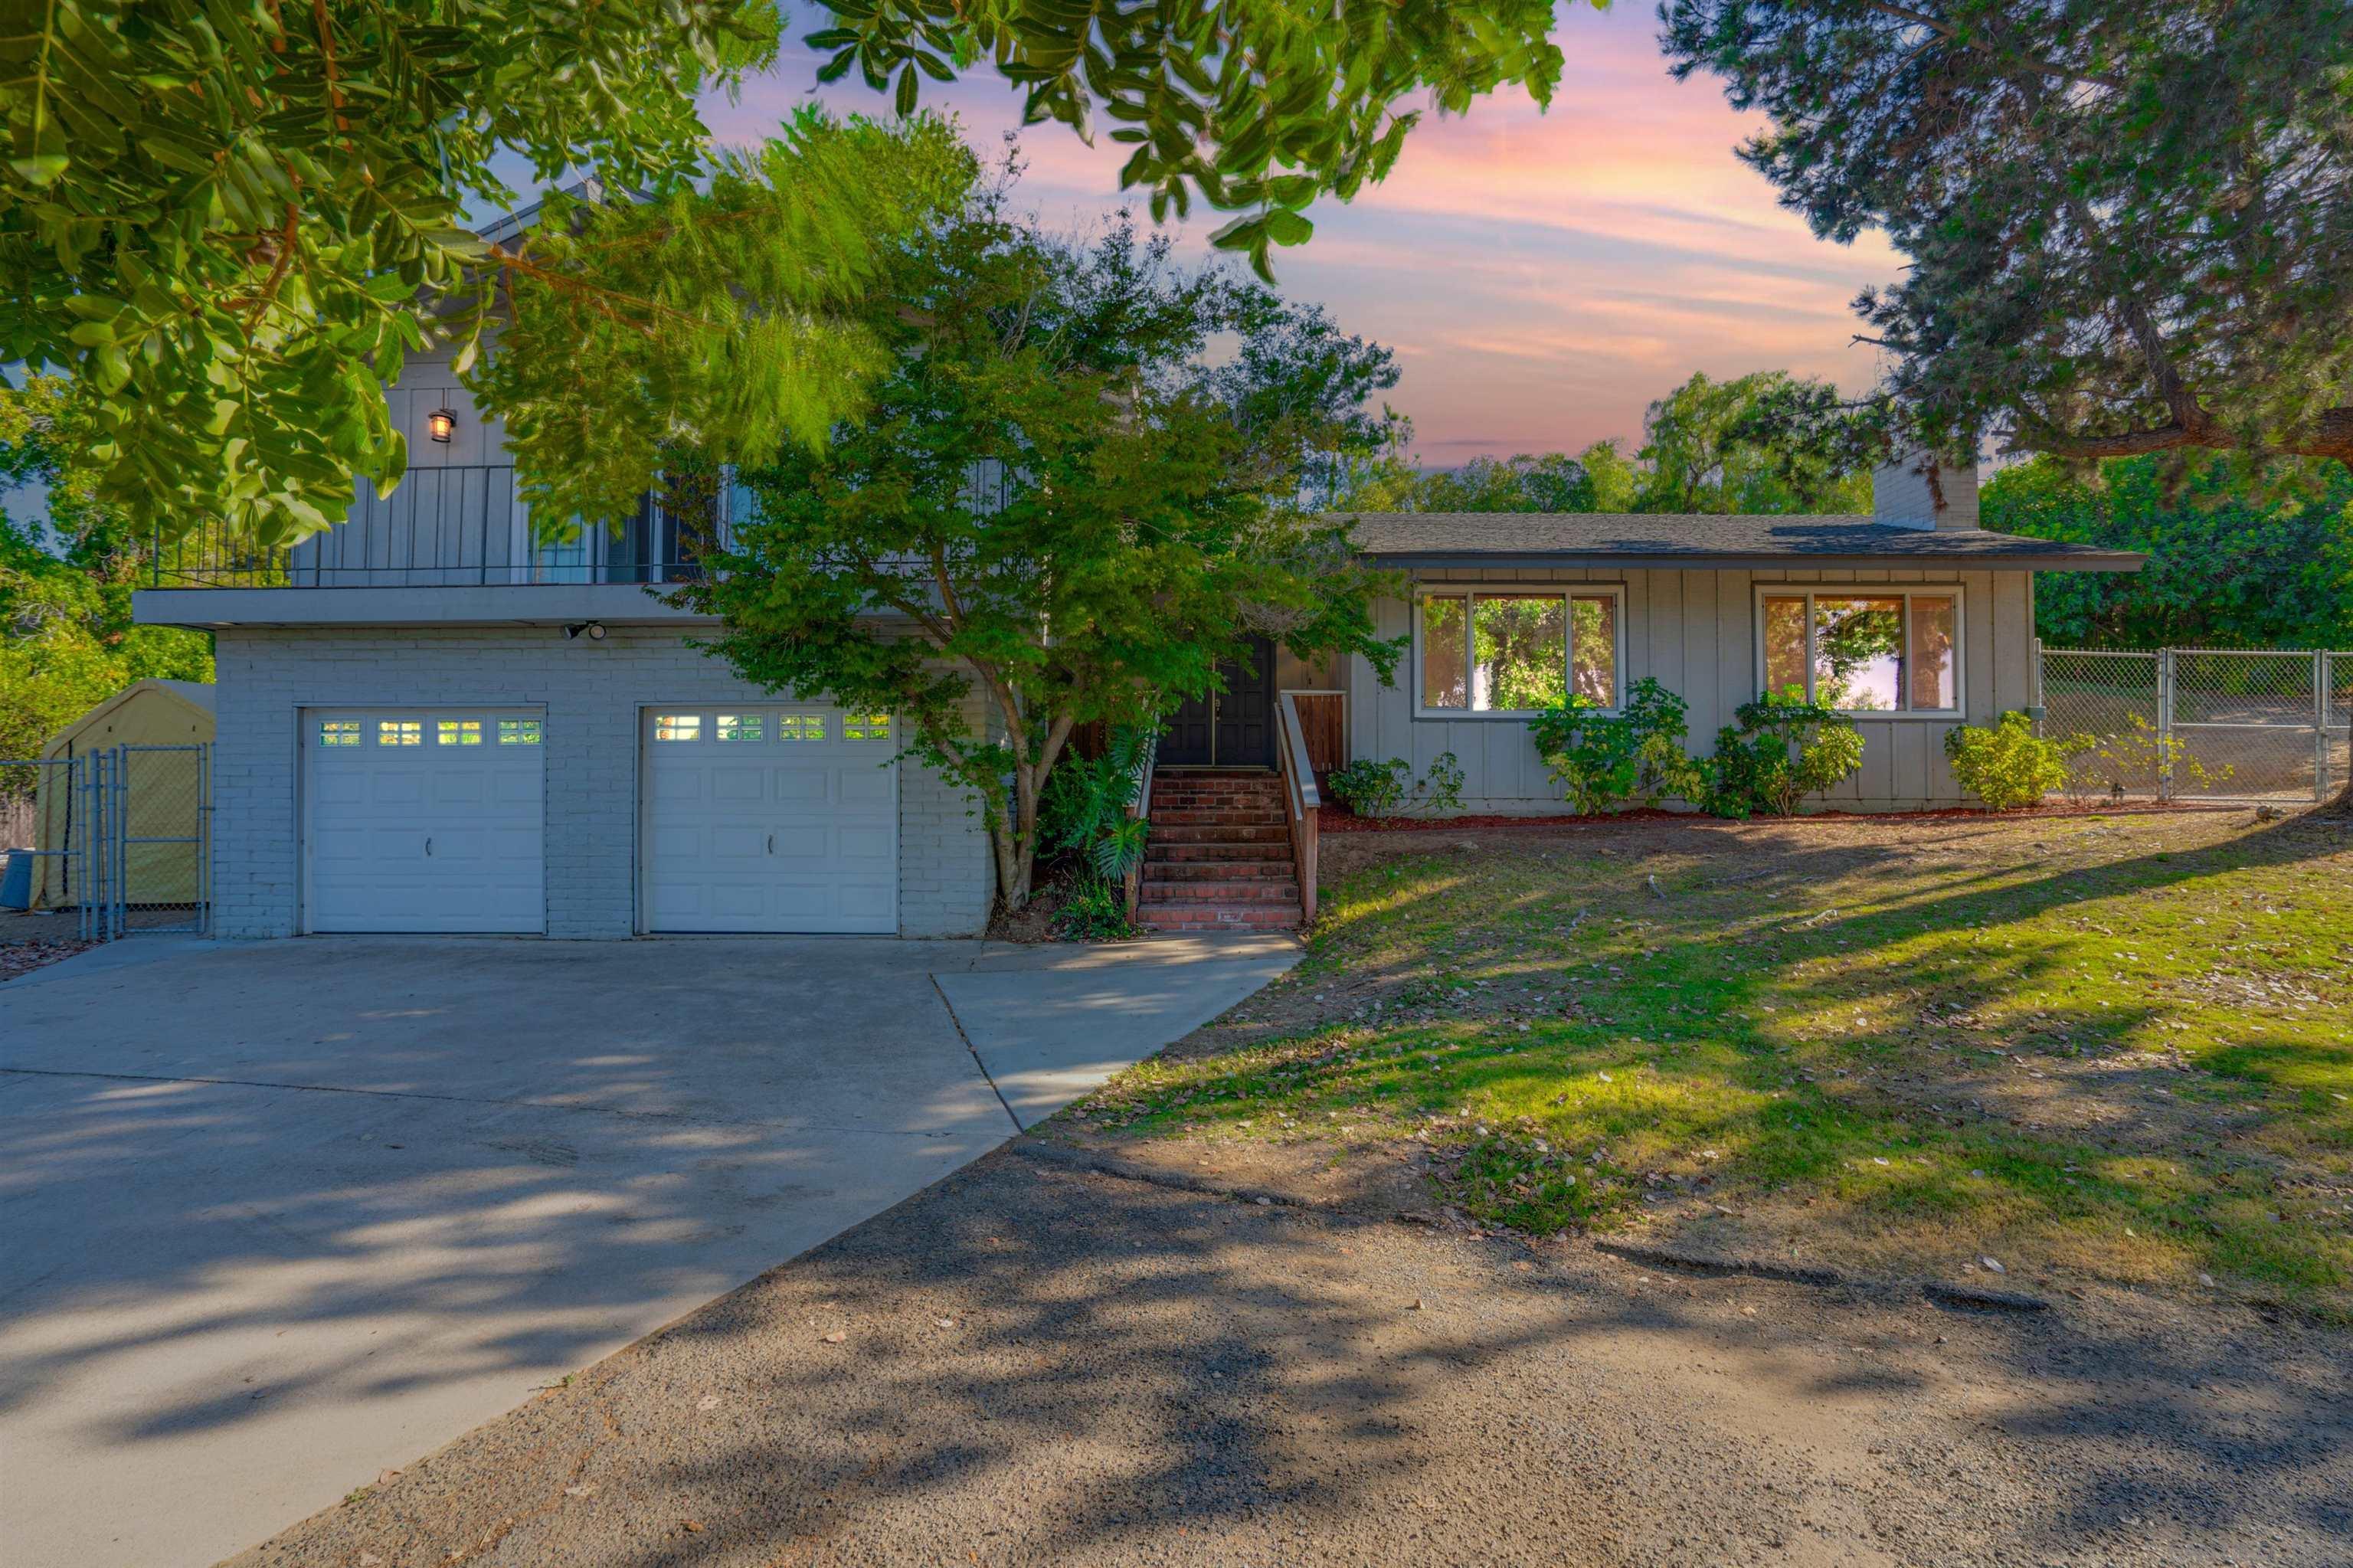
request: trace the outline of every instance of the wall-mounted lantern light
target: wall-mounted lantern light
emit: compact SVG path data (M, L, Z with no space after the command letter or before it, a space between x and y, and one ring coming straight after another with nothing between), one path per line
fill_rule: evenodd
M427 425L429 437L435 443L447 444L451 441L457 419L453 411L446 408L435 409L427 416Z

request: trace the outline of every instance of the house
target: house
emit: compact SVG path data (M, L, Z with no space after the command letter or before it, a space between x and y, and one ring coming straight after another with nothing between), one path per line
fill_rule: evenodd
M209 629L216 637L213 928L230 938L335 932L486 932L613 938L656 933L847 932L976 936L990 916L994 871L983 826L960 792L899 752L893 717L763 693L691 645L702 625L657 592L697 570L698 542L728 527L731 497L704 517L676 518L649 501L626 526L552 542L533 526L496 426L480 418L444 358L413 360L388 396L411 451L408 475L388 501L364 485L345 522L286 551L227 555L198 546L163 552L134 608L141 621ZM1460 758L1471 811L1561 810L1527 736L1527 709L1569 685L1609 703L1652 674L1689 702L1695 746L1760 688L1839 680L1863 721L1863 773L1825 803L1874 810L1959 801L1938 744L1946 729L2035 703L2031 571L2137 569L2138 557L1979 532L1971 475L1889 471L1871 518L1401 514L1362 517L1357 535L1372 557L1408 574L1412 595L1381 607L1383 630L1411 641L1398 684L1384 688L1363 664L1311 666L1263 644L1227 671L1227 691L1176 712L1160 747L1163 797L1146 899L1164 924L1296 924L1314 883L1298 798L1278 793L1282 736L1297 736L1319 771L1346 758ZM1186 768L1232 769L1209 785L1176 777Z
M1874 475L1872 515L1482 514L1394 514L1359 516L1355 535L1370 558L1408 576L1411 595L1379 607L1379 630L1410 641L1395 685L1383 687L1364 669L1325 671L1351 758L1405 758L1419 772L1450 750L1464 770L1463 804L1469 812L1541 813L1566 810L1528 736L1529 709L1569 688L1613 706L1634 681L1653 677L1687 703L1691 749L1704 754L1739 705L1763 692L1796 690L1853 715L1864 743L1862 769L1817 803L1854 811L1905 810L1966 804L1941 746L1957 725L1991 725L2003 711L2040 707L2032 574L2039 571L2138 571L2142 556L1989 532L1978 527L1977 472L1915 461L1889 464Z

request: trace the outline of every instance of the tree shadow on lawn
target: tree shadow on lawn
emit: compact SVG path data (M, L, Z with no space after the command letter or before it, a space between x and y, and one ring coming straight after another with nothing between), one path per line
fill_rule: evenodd
M1074 1175L994 1156L473 1434L368 1498L306 1522L246 1563L427 1562L495 1539L494 1561L614 1568L753 1562L1532 1561L1718 1563L1809 1532L1896 1546L1910 1559L1957 1563L2123 1545L2155 1559L2296 1532L2313 1561L2348 1527L2347 1367L2322 1347L2263 1330L2147 1338L2150 1326L1974 1317L1747 1281L1662 1279L1598 1258L1294 1215L1122 1181Z
M2089 821L1956 831L1919 848L1834 841L1801 831L1647 824L1609 845L1527 845L1412 854L1364 866L1326 902L1333 914L1289 991L1330 998L1273 1025L1301 1031L1292 1045L1194 1063L1196 1087L1228 1068L1240 1096L1174 1108L1167 1085L1140 1078L1135 1096L1156 1130L1178 1120L1231 1122L1283 1098L1303 1118L1369 1103L1521 1122L1519 1144L1473 1146L1456 1193L1483 1220L1541 1231L1635 1207L1638 1184L1654 1200L1820 1191L1865 1218L1926 1235L1961 1217L1981 1237L2025 1234L2107 1277L2187 1281L2198 1267L2232 1270L2295 1298L2341 1290L2353 1266L2353 1240L2325 1202L2352 1139L2353 1044L2326 1037L2327 994L2295 1036L2284 1008L2220 1010L2200 1001L2182 961L2129 965L2117 948L2137 942L2157 959L2292 969L2296 962L2244 950L2274 940L2200 925L2180 890L2221 874L2297 867L2353 847L2339 826L2305 820L2199 845L2112 853L2106 828ZM2352 951L2333 926L2292 939L2317 966ZM2099 905L2126 898L2142 937L2104 935ZM2330 895L2309 877L2284 895L2307 908ZM1614 1192L1575 1160L1604 1151ZM2162 927L2183 949L2160 956L2148 938ZM2098 863L2052 863L2089 851Z

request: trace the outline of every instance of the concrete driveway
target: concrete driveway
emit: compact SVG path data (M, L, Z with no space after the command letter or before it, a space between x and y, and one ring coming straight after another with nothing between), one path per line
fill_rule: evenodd
M581 944L453 939L321 939L248 945L119 943L0 987L0 1556L57 1568L209 1563L373 1481L632 1340L919 1190L1256 990L1296 960L1287 938L1220 937L1086 948L838 939Z

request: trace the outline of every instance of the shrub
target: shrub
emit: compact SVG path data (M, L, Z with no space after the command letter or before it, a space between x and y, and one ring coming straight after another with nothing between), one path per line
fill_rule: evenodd
M1421 780L1415 783L1410 764L1402 758L1356 761L1331 771L1326 777L1326 789L1358 816L1373 819L1405 813L1432 813L1461 810L1460 789L1466 775L1451 750L1436 757Z
M1053 927L1057 935L1070 940L1113 940L1134 936L1136 932L1128 916L1124 887L1090 871L1082 874L1054 918Z
M1631 803L1651 804L1666 795L1693 799L1704 793L1704 769L1684 751L1686 705L1651 677L1635 682L1625 705L1618 716L1606 715L1593 700L1576 694L1539 713L1529 724L1535 746L1568 802L1581 814L1615 811Z
M2179 737L2162 732L2145 717L2136 714L2127 715L2129 728L2104 734L2074 733L2055 743L2065 767L2063 786L2071 800L2080 804L2097 792L2119 799L2130 791L2167 792L2186 780L2193 789L2211 789L2230 779L2235 770L2232 764L2209 768Z
M1718 731L1715 754L1707 766L1704 805L1715 815L1744 819L1758 811L1790 816L1806 795L1826 789L1851 775L1860 765L1863 742L1852 719L1840 712L1788 695L1768 694L1736 709L1736 725Z
M2035 736L2030 718L2021 711L2005 712L1992 728L1961 726L1947 733L1943 747L1963 789L1977 796L1989 809L2000 811L2032 805L2067 784L2070 770L2063 746Z

